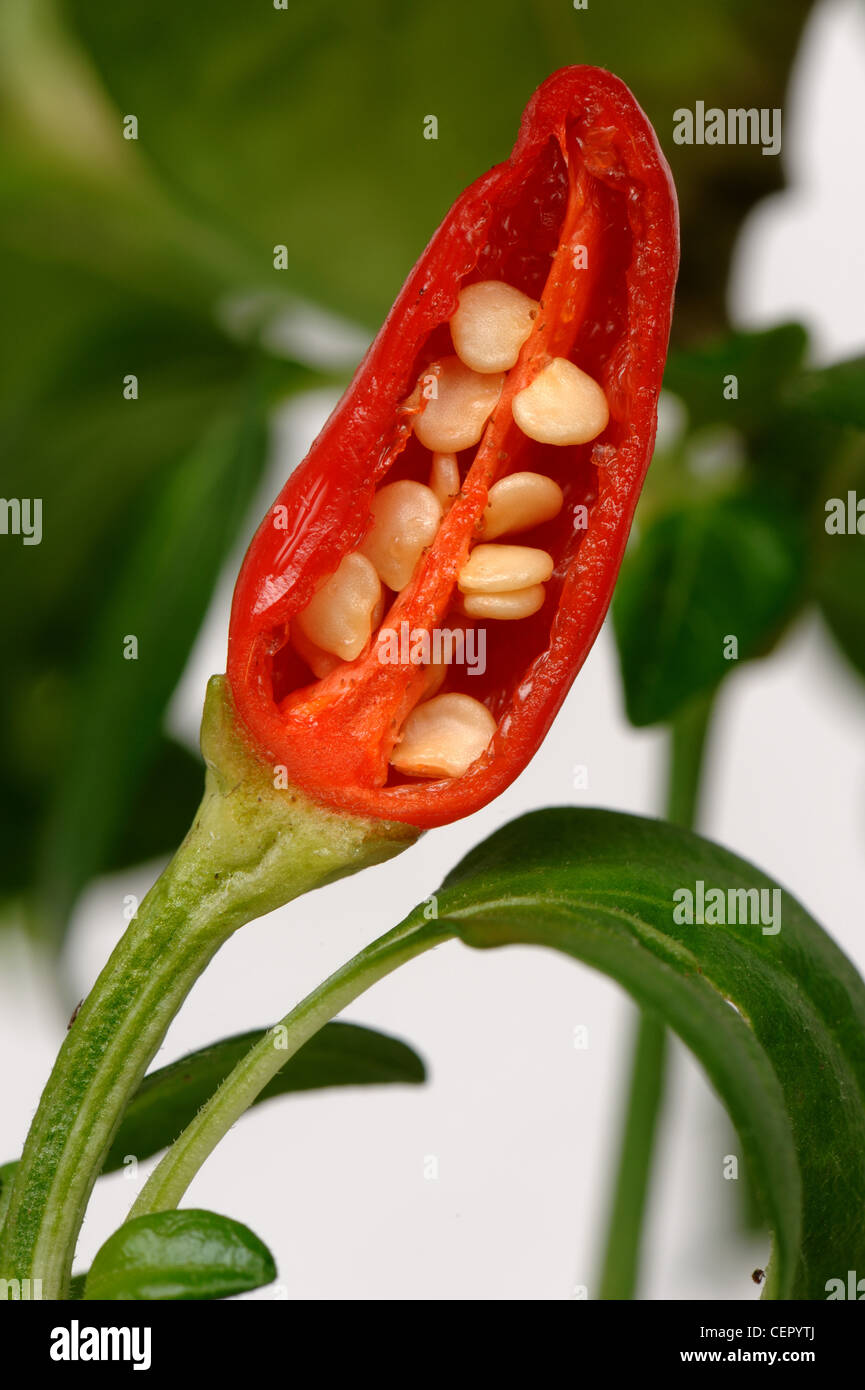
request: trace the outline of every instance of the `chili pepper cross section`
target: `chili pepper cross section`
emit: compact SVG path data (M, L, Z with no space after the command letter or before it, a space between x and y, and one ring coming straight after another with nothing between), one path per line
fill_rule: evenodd
M242 730L259 757L286 768L289 781L330 808L427 827L448 822L486 805L524 768L544 737L605 618L652 448L678 262L678 219L672 178L647 119L622 81L601 69L580 66L559 70L540 87L527 107L512 156L478 179L457 201L417 263L345 395L255 535L236 585L229 638L228 678Z

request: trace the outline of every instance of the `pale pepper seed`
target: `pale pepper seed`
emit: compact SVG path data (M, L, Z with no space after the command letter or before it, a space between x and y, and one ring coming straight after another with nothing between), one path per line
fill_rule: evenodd
M566 359L559 357L551 360L527 387L515 395L513 402L513 417L520 429L530 438L538 442L562 446L583 444L597 437L608 426L609 408L603 390L593 378Z
M461 595L459 606L464 615L471 618L501 621L510 621L523 619L533 615L543 606L546 592L542 583L524 588L505 592L487 593L472 592Z
M314 660L323 673L335 657L353 661L366 644L383 608L380 580L398 592L409 583L421 554L432 543L443 515L459 492L460 478L456 453L477 444L502 392L505 372L515 364L538 311L537 303L504 282L479 282L463 291L450 326L457 355L441 361L435 392L414 424L417 437L433 454L429 488L406 479L380 489L373 503L373 526L356 554L348 555L291 626L297 647L315 672ZM496 729L495 719L481 702L461 693L435 695L446 671L432 669L420 704L409 714L391 758L394 767L410 776L459 777L483 753ZM587 443L606 428L610 412L601 386L567 359L555 358L513 400L513 417L524 433L538 442L563 445ZM469 617L509 620L531 616L544 604L544 582L553 574L552 556L532 547L476 544L458 577L461 610ZM480 529L486 540L527 530L557 516L563 503L563 492L551 477L523 471L504 478L492 486Z
M373 526L359 546L359 552L371 562L383 583L398 592L409 583L422 554L432 544L442 518L442 506L433 490L421 483L410 480L401 480L382 487L375 495L372 505Z
M466 287L459 296L458 307L450 321L451 335L457 355L470 368L479 373L505 372L516 364L521 347L529 335L539 307L537 302L509 284L496 281L482 281Z
M355 660L370 638L374 614L381 598L381 583L374 567L366 557L356 552L343 557L336 571L317 591L308 605L294 620L304 637L322 650L347 661Z
M489 492L487 506L482 517L481 534L485 540L493 540L504 534L514 534L531 529L556 517L561 509L564 499L562 489L551 477L533 472L523 471L511 474L494 483Z
M454 453L434 453L431 466L429 485L438 499L444 514L449 510L460 490L461 482L458 461Z
M456 355L443 359L437 378L430 372L436 394L429 397L414 423L414 431L421 444L435 453L456 453L478 443L488 419L496 406L504 384L504 374L481 374L473 371L462 363Z
M544 550L525 546L493 544L478 544L471 552L468 560L458 573L458 585L462 593L500 593L524 589L541 584L551 577L554 565L552 556Z
M423 777L460 777L486 749L496 729L496 723L491 713L480 701L461 693L440 694L417 706L409 715L403 726L399 740L393 750L390 761L397 770L408 775Z

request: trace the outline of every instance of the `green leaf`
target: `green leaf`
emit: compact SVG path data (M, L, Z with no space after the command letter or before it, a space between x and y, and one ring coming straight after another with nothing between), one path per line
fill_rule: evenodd
M57 358L49 352L14 397L6 393L0 402L0 441L7 464L5 495L43 499L42 539L39 545L10 544L0 548L0 580L27 596L27 603L4 606L0 631L18 667L44 669L39 650L49 645L56 650L54 665L74 656L118 569L123 566L153 489L169 479L181 460L195 449L215 418L232 406L240 412L252 365L248 353L226 342L208 325L171 314L143 311L136 302L120 301L114 313L94 323L72 316L78 333ZM38 292L38 266L33 270L31 312L53 317ZM138 400L124 399L124 377L131 372L138 376ZM22 272L21 263L12 259L5 267L15 280Z
M211 327L128 303L109 311L96 285L68 276L65 285L46 272L44 282L32 262L6 257L3 268L16 292L7 343L19 346L28 371L0 377L0 449L4 457L6 496L42 500L41 544L26 546L15 536L0 548L0 587L19 601L4 604L0 616L0 644L4 653L4 680L0 689L0 780L4 812L2 886L7 893L33 884L48 802L64 772L81 696L81 666L93 639L98 615L111 600L144 520L218 412L239 399L238 380L249 380L248 355L222 341ZM45 327L44 356L31 350L27 313ZM123 399L123 377L131 366L139 377L139 400Z
M133 1218L114 1232L99 1250L88 1273L84 1296L88 1300L206 1300L230 1297L265 1285L277 1277L273 1256L260 1239L245 1225L209 1211L189 1209Z
M625 557L614 596L613 619L623 675L627 714L638 727L670 719L695 696L710 692L736 664L729 639L735 639L738 661L764 654L795 611L803 592L806 546L803 524L790 508L777 497L752 492L701 498L674 506L643 529L639 526Z
M507 825L470 853L446 879L437 896L438 917L471 947L486 948L516 943L551 946L615 978L643 1007L660 1015L698 1057L732 1118L775 1240L765 1297L825 1300L827 1281L865 1264L865 985L849 961L795 899L753 866L690 832L653 820L594 810L553 809L533 813ZM679 925L672 914L684 888L695 894L699 882L708 890L767 892L761 925ZM773 934L762 931L772 917L781 929ZM422 920L423 904L407 920L414 925Z
M769 488L786 498L803 520L810 515L816 494L835 465L844 444L845 427L865 422L862 405L865 359L846 362L821 371L802 370L808 341L805 331L799 324L785 324L753 333L734 332L695 347L670 353L665 374L665 386L686 405L690 435L677 446L684 453L700 442L701 432L722 431L739 440L745 476L755 485ZM673 494L688 491L681 468L670 479L655 459L646 484L646 496L651 499L662 481ZM730 396L731 378L735 377L735 396Z
M147 1075L128 1107L106 1157L102 1174L121 1170L130 1155L141 1161L170 1146L235 1066L268 1030L262 1029L234 1035L185 1056ZM329 1022L293 1055L251 1104L256 1105L281 1096L333 1087L424 1083L427 1074L422 1059L406 1042L363 1026L342 1022ZM0 1165L0 1229L3 1219L17 1162Z
M257 1030L230 1037L184 1057L146 1076L129 1106L106 1159L104 1173L122 1168L125 1156L132 1155L141 1161L172 1143L232 1069L268 1030ZM423 1083L425 1076L424 1064L412 1048L400 1040L354 1024L329 1022L293 1056L257 1097L255 1104L283 1095L335 1086Z
M113 831L93 874L114 874L152 859L165 858L175 849L189 827L202 795L204 764L199 755L169 738L160 737L136 797L119 808ZM36 789L25 781L16 782L8 778L8 769L0 768L0 899L26 893L32 885L34 842L42 835L45 806Z
M818 495L825 494L826 477L833 471L844 451L848 432L825 418L793 410L782 401L777 408L750 437L747 448L747 469L756 486L770 489L785 499L798 516L802 525L810 525L815 500ZM797 376L790 379L795 384Z
M865 535L858 530L859 525L865 533L865 518L856 511L858 503L865 499L865 442L860 438L848 450L837 469L827 478L825 495L820 501L815 527L814 583L819 606L829 628L843 653L860 675L865 676ZM832 503L843 508L847 526L853 519L854 529L835 534L826 530L831 515L827 509ZM852 505L853 516L848 515Z
M763 423L777 404L783 387L801 364L807 345L807 333L800 324L788 323L757 332L733 332L697 347L671 352L665 369L664 386L681 398L687 406L691 430L721 424L747 433ZM736 377L735 396L731 397L727 381L732 376Z
M120 809L103 863L97 869L96 873L116 873L130 866L170 855L188 830L201 799L204 779L204 763L199 754L167 737L161 737L146 769L136 797Z
M42 499L42 543L26 546L15 536L0 548L0 587L21 598L0 612L0 644L4 653L4 680L0 689L0 780L3 851L0 857L0 892L19 892L33 885L45 834L45 820L67 770L69 750L81 730L79 711L85 685L100 681L93 653L126 586L146 532L174 503L180 510L166 521L164 540L182 544L182 526L196 530L190 556L198 561L176 588L175 646L158 645L162 678L177 677L208 601L215 573L241 527L262 465L263 414L275 387L285 394L319 381L317 374L290 362L266 364L222 337L212 324L107 289L91 276L57 275L29 257L5 256L4 271L14 289L4 374L0 372L0 445L5 461L4 486L7 496ZM127 841L126 862L141 862L160 835L142 824L140 850L125 825L134 806L132 781L127 799L113 810L113 829ZM83 835L92 821L93 843L81 871L95 872L117 861L117 853L99 830L100 807L80 826ZM160 733L157 724L137 726L141 776L156 776ZM146 604L157 607L159 572L153 571L132 605L136 622ZM201 506L218 508L214 516L180 514L195 503L190 481L198 469ZM124 399L124 378L131 368L138 377L139 399ZM33 321L45 328L41 352L33 346ZM185 791L170 822L192 803ZM17 369L13 341L27 370ZM164 565L168 553L162 548L154 560ZM59 893L54 916L66 911Z
M155 501L149 516L138 519L123 569L106 602L77 691L76 707L48 826L42 868L47 930L58 938L79 890L99 868L115 833L115 823L125 812L158 745L163 712L182 672L223 561L261 477L266 453L266 431L260 404L256 401L239 421L231 413L216 421L198 448L181 463Z
M453 200L471 180L510 152L523 108L535 87L556 68L569 63L597 63L621 74L655 123L676 177L681 206L683 258L676 331L690 338L707 324L723 324L726 268L738 226L755 201L781 186L780 161L753 145L687 146L673 144L673 111L694 105L695 91L721 107L779 108L810 0L790 0L779 28L775 0L741 0L695 8L691 0L667 0L661 23L654 8L613 0L577 11L560 0L475 0L396 6L388 0L371 0L362 10L337 0L294 0L284 9L213 0L205 7L151 0L149 39L133 6L107 6L98 0L68 0L64 11L93 60L118 111L139 114L138 149L179 203L236 245L277 289L287 285L369 324L377 324L414 259ZM287 245L290 269L272 270L273 245ZM438 118L438 139L423 139L426 115Z
M106 98L92 64L63 26L62 0L5 0L0 13L0 236L4 245L39 258L47 277L75 279L79 271L94 273L104 286L205 313L219 292L249 274L249 266L239 259L237 249L176 204L171 190L161 187L137 141L125 138L123 115ZM52 314L41 322L49 345L75 291L70 282L54 300L46 293ZM38 334L30 331L22 342L22 370L27 375L29 350L38 345ZM22 292L13 282L4 282L4 294L15 304Z
M787 392L787 401L792 411L817 415L839 425L865 429L865 355L833 364L827 368L801 373L791 382Z

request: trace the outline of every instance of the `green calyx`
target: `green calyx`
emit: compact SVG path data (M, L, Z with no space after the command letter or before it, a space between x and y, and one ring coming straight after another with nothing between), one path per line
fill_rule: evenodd
M413 826L332 811L313 801L297 788L279 786L276 771L252 750L241 728L225 676L214 676L208 685L201 730L201 748L208 767L205 794L195 823L179 853L187 851L192 872L203 855L212 860L216 844L220 863L217 899L224 895L245 913L244 922L269 911L310 890L390 858L416 841L420 832Z
M15 1174L0 1237L0 1279L40 1279L43 1299L66 1297L75 1245L89 1195L125 1109L185 997L216 951L239 926L313 889L396 855L419 837L415 827L332 812L294 788L277 786L275 773L250 746L238 721L225 677L209 681L200 740L207 767L204 797L191 829L164 873L146 896L69 1029L40 1102Z

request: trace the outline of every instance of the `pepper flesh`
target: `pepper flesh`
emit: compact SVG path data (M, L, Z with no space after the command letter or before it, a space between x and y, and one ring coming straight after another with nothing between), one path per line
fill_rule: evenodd
M330 808L428 827L452 821L487 804L522 771L544 737L600 628L607 611L654 439L678 259L678 219L672 178L648 121L621 80L599 68L570 67L551 75L528 104L512 157L483 175L458 200L416 265L345 395L256 534L240 572L232 609L227 673L240 719L262 759L285 767L290 781ZM449 688L481 699L498 723L489 747L464 773L452 779L420 781L397 774L388 763L402 725L423 694L429 672L417 665L381 662L374 638L357 658L315 682L289 642L289 622L368 533L375 487L399 478L428 479L430 458L413 433L413 421L425 406L424 383L452 351L448 327L462 287L483 280L503 280L539 302L538 316L477 447L462 456L469 466L459 493L407 586L393 601L383 625L401 632L472 625L454 614L457 576L480 533L489 489L502 475L527 469L554 478L566 496L559 515L519 540L550 552L556 564L541 608L489 642L487 667L482 676L449 667ZM610 423L594 442L566 447L536 443L520 432L511 415L512 400L556 356L573 361L602 386L609 405Z

